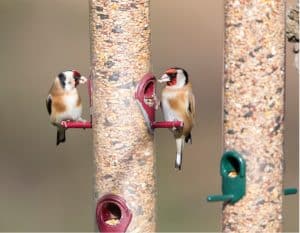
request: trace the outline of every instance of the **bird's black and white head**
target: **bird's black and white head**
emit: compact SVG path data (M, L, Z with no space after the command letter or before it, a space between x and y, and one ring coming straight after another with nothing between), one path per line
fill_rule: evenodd
M187 84L189 83L188 75L187 71L181 68L175 67L171 68L169 68L165 73L158 81L161 83L166 82L167 86L171 88L181 88Z
M59 73L57 77L59 81L62 88L66 91L70 91L74 90L77 86L77 85L85 83L87 80L87 78L86 78L79 73L78 71L74 70L68 70L70 71L66 71Z

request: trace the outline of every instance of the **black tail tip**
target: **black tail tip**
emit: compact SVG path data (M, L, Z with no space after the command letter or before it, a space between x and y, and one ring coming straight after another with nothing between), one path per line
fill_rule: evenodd
M175 161L175 168L180 171L181 171L181 164L177 164Z
M57 140L56 143L57 147L60 143L64 143L66 141L65 138L61 140Z
M192 136L190 132L185 138L185 143L188 143L192 144Z
M65 130L63 129L58 128L57 130L56 143L57 147L60 143L64 143L66 140Z

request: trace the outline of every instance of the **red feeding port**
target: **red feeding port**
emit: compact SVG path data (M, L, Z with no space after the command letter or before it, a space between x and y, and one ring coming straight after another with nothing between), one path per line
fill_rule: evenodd
M135 95L136 100L137 99L140 106L148 127L151 131L156 128L178 128L183 127L183 122L179 121L173 121L175 122L169 121L155 122L155 113L157 104L157 100L155 92L155 88L156 82L155 76L151 73L146 73L148 74L144 75L140 82L138 83L137 88Z
M153 74L149 73L147 73L142 79L139 83L135 94L135 98L137 99L142 111L145 118L148 126L151 127L151 125L155 120L155 108L156 104L155 87L156 80Z
M99 231L102 232L126 232L127 229L130 223L132 218L132 214L130 210L128 208L123 198L117 195L113 194L107 194L102 197L99 201L96 208L96 219Z

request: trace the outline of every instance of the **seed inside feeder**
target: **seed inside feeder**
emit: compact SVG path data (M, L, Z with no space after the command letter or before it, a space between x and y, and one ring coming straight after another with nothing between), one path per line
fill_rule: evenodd
M114 226L118 225L120 223L121 215L121 211L120 207L116 203L110 202L104 204L102 209L104 217L104 221L107 225Z
M229 177L234 178L239 174L235 171L230 171L228 174Z
M118 219L108 219L110 220L106 220L105 223L112 226L118 225L120 222L120 220Z

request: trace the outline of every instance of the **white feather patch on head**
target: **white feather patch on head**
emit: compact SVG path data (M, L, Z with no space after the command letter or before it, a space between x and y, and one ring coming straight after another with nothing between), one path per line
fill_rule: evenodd
M176 85L173 85L178 88L183 87L186 83L186 77L181 69L179 69L177 70Z
M63 72L66 78L65 83L65 91L71 91L75 89L76 88L75 86L75 82L73 74L73 71L67 71Z

